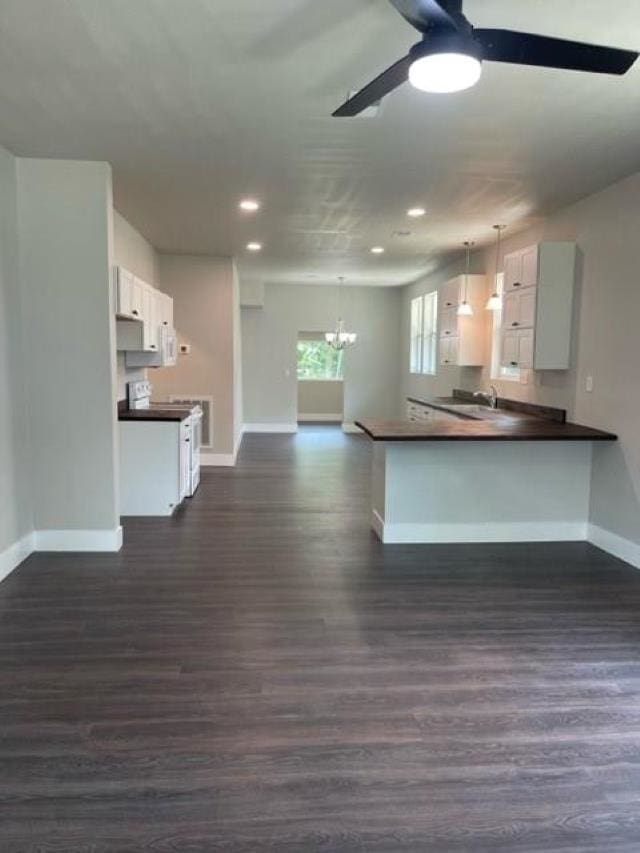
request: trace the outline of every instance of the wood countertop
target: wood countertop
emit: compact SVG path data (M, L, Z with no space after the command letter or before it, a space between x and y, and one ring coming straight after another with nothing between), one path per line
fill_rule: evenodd
M465 417L453 419L436 417L424 422L416 422L397 420L362 419L355 422L373 441L411 442L422 441L616 441L618 436L610 433L571 423L561 423L543 418L494 412L488 413L480 418Z

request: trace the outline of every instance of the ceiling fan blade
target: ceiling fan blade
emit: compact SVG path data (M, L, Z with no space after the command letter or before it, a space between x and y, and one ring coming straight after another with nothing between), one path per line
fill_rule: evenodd
M531 34L499 29L474 29L473 36L482 46L485 60L606 74L622 75L626 73L637 59L639 54L633 51L607 47Z
M455 18L444 7L448 5L453 5L461 8L461 2L453 2L445 0L441 3L436 0L389 0L392 4L407 21L420 32L426 33L435 25L441 28L457 30L457 24Z
M368 84L333 113L333 117L354 117L372 105L407 81L409 69L413 61L409 55L397 62Z

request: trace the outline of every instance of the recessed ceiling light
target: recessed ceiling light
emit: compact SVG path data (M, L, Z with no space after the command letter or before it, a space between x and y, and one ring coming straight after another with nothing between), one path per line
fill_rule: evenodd
M407 210L407 215L412 218L419 218L425 216L426 212L425 208L421 207L414 207Z
M247 244L247 250L251 252L258 252L262 250L262 244L258 242L251 242Z
M259 210L261 206L259 201L252 199L243 199L239 205L240 209L246 212L255 212Z
M376 254L383 254L385 251L384 247L380 246L375 246L371 248L371 253Z

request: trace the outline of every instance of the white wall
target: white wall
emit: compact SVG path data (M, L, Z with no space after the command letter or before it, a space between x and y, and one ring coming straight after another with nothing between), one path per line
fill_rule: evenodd
M399 358L401 293L399 288L361 287L343 287L339 298L337 287L268 284L265 288L265 304L263 309L247 308L242 310L242 328L244 391L244 420L250 424L295 425L297 418L297 396L296 345L299 332L324 332L335 328L338 309L345 320L348 330L358 332L358 343L345 353L344 402L344 421L350 423L362 416L392 417L398 414L400 405L399 382Z
M157 254L152 245L120 214L114 210L114 263L127 269L143 280L150 284L156 285L158 276L157 265ZM148 372L142 368L127 368L125 364L125 353L117 353L117 396L118 400L126 399L126 386L128 382L146 378Z
M566 408L572 421L618 433L620 440L617 444L596 447L591 488L591 523L640 545L640 395L638 381L638 365L640 361L638 258L637 244L640 231L640 172L555 214L537 228L523 232L505 240L502 254L545 240L576 240L580 255L574 316L573 363L570 371L536 373L529 385L490 379L489 334L484 371L441 371L436 380L417 380L408 376L408 356L403 358L404 370L403 385L405 393L411 390L434 394L449 393L454 386L472 389L494 383L501 396ZM412 293L425 291L453 273L449 271L405 289L403 333L403 350L408 351L407 299ZM490 248L473 259L476 264L491 277L495 270L494 250ZM594 391L588 394L585 385L587 376L594 377ZM487 311L487 331L491 322Z
M39 531L117 531L119 523L116 453L117 429L115 398L115 329L110 274L112 262L112 207L110 166L104 163L22 159L18 160L18 213L20 256L19 269L23 299L27 357L29 414L32 440L30 449L34 504L34 526Z
M344 406L343 393L343 382L336 380L299 380L298 385L298 417L317 415L325 416L338 415L341 421Z
M18 262L16 159L8 152L0 147L0 578L2 573L2 554L33 529L30 472L30 460L26 392L26 373L23 356L22 312L19 283Z
M233 260L227 258L159 254L159 287L174 298L174 319L180 342L188 342L191 346L191 354L179 357L177 367L153 371L152 379L155 399L166 399L173 394L213 396L214 454L225 456L233 455L241 427L236 421L240 414L240 407L234 398L234 387L241 385L240 369L233 354L240 349L235 335L234 312L238 311L238 291Z

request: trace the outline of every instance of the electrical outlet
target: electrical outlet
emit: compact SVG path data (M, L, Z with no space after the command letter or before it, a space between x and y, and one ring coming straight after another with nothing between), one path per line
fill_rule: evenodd
M593 392L594 388L594 381L593 376L587 376L585 386L586 392L590 393Z

